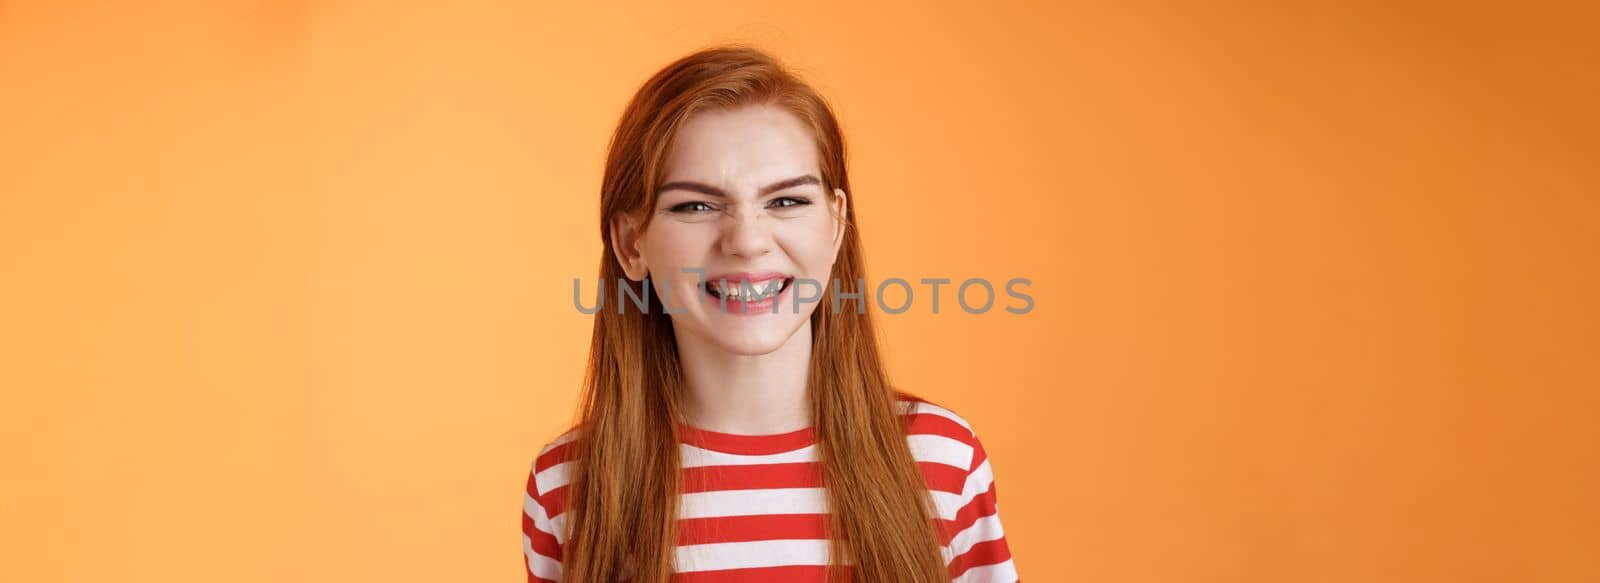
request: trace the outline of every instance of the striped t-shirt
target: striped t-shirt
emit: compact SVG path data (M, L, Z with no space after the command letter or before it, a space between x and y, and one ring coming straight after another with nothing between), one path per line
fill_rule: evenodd
M829 558L828 541L824 539L827 511L812 427L782 434L744 435L715 432L679 424L683 474L673 581L683 583L757 581L781 583L823 581ZM952 579L958 583L1017 582L1018 578L998 515L994 475L985 451L968 422L951 411L924 400L902 397L910 418L906 437L936 505L942 552ZM570 431L541 448L526 484L522 522L524 556L529 582L561 581L569 469L568 453L574 432Z

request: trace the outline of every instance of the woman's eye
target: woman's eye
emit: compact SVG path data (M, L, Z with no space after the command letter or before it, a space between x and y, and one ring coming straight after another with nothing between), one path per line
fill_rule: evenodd
M774 200L769 205L776 208L785 208L801 206L810 204L810 201L804 199L792 197L782 197Z
M680 213L692 213L705 212L715 210L712 206L701 201L694 201L677 204L667 209L671 212Z

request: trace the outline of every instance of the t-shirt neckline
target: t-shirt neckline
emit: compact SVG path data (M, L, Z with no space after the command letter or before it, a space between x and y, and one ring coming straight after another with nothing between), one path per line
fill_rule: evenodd
M746 455L763 455L780 453L796 450L815 443L815 430L813 426L783 433L757 435L725 433L699 428L680 422L676 424L679 430L679 439L684 443L705 449L727 453Z

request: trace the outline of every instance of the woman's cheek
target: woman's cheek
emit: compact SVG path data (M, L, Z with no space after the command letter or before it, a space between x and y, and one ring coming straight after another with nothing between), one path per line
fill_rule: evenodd
M806 262L805 267L821 269L826 267L832 248L832 234L831 224L825 214L818 213L816 216L808 217L803 226L803 233L797 236L798 241L797 248L802 249L803 258L797 258Z
M689 225L674 224L658 231L653 246L656 250L656 259L655 263L674 273L685 267L698 267L699 258L704 257L710 244L704 234L698 232Z

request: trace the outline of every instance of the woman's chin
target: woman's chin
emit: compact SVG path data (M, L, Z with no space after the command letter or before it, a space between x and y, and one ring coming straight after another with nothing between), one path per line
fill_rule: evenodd
M713 345L726 352L746 356L758 356L772 353L782 348L793 336L795 331L788 321L783 321L773 317L761 322L746 321L723 326L717 326L703 332L702 336Z

